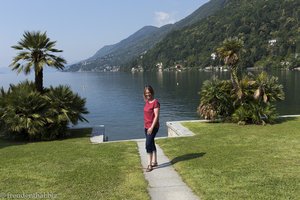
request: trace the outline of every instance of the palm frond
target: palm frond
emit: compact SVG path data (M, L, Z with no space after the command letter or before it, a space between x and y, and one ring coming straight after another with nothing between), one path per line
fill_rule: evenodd
M19 41L17 45L12 46L13 49L20 51L17 55L13 60L11 64L12 70L17 70L19 74L19 72L24 71L26 74L30 72L33 67L35 72L41 71L45 65L57 68L58 69L63 69L66 62L64 58L53 55L52 53L58 53L63 51L55 48L56 41L50 41L50 38L48 38L46 32L34 31L30 32L26 30L23 35L23 38ZM44 84L40 81L37 85L37 89L42 89ZM37 80L42 80L42 76L41 79Z

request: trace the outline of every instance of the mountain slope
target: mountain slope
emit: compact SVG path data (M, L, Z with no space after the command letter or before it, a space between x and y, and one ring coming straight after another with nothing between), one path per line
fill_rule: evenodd
M205 67L214 63L211 59L211 55L224 39L230 37L238 37L244 40L245 51L242 55L241 64L244 67L262 66L267 67L280 67L281 63L289 68L300 65L300 4L300 0L229 0L224 3L224 8L215 13L215 14L195 23L191 26L171 32L159 43L145 54L142 59L135 60L135 62L128 64L128 67L133 64L140 65L147 69L154 69L157 62L162 62L164 67L172 67L178 63L186 67Z
M124 58L126 62L136 56L134 51L141 52L145 51L147 47L152 44L147 43L147 38L153 35L155 35L159 28L152 26L146 26L141 29L132 35L118 43L117 44L105 46L99 50L91 57L85 60L78 63L74 64L69 67L68 71L99 71L103 70L106 66L113 66L120 65L120 60L121 62ZM140 45L137 44L144 44ZM128 51L125 50L128 49Z
M72 65L68 67L67 71L102 71L106 68L110 68L113 66L122 66L124 65L133 59L137 58L145 53L152 48L159 42L169 33L174 30L177 30L190 25L214 13L223 7L225 0L212 0L199 8L190 15L182 20L174 24L170 24L159 28L152 26L146 26L141 29L132 35L116 44L110 45L105 46L99 50L91 57L85 60L78 63Z
M185 18L176 23L175 24L178 29L180 29L186 26L189 26L199 21L200 20L205 18L209 16L222 9L227 4L225 3L229 0L210 0L209 2L203 5L191 14Z

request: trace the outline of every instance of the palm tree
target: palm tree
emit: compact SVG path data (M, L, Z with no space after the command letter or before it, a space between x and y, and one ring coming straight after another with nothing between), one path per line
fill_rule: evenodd
M218 48L217 49L217 53L221 59L222 58L224 61L225 65L229 66L231 71L231 80L234 89L239 98L241 98L242 93L240 88L239 85L239 81L237 73L238 71L238 66L237 64L239 60L239 52L243 46L243 41L237 38L229 38L224 40L222 46Z
M66 122L70 122L75 125L79 122L77 121L82 121L88 122L88 120L84 118L82 114L88 114L88 110L85 107L86 99L82 98L77 94L72 92L71 88L68 86L58 85L60 86L54 88L54 87L50 86L49 90L46 94L46 96L49 102L50 106L49 110L47 114L47 115L57 119L56 120L57 124L59 124L65 121Z
M278 78L273 76L267 76L269 75L265 72L261 72L257 77L255 82L255 86L254 97L260 103L264 103L275 102L279 100L281 100L281 101L285 99L285 95L283 90L283 86L282 85L278 83Z
M11 85L6 93L2 88L1 92L1 96L0 100L2 108L0 114L0 119L2 122L1 132L7 135L14 137L22 136L28 139L36 139L40 134L44 132L45 128L44 127L46 123L46 118L44 113L47 111L47 103L44 96L36 91L32 82L25 81L15 85Z
M231 93L232 89L232 85L229 80L220 80L216 77L213 77L211 80L207 80L203 83L200 94L201 94L200 105L198 106L198 110L197 110L200 115L206 119L214 120L220 118L218 119L223 118L224 119L230 116L233 112L233 107Z
M43 93L43 68L45 65L59 69L63 69L66 62L64 58L51 54L53 53L63 52L62 51L54 48L56 41L52 41L47 37L46 32L42 33L40 31L34 32L30 32L26 31L23 35L23 39L17 43L19 44L11 47L20 51L17 56L13 58L13 61L11 65L12 70L17 70L19 74L22 70L26 74L30 73L33 67L35 74L35 85L38 92Z

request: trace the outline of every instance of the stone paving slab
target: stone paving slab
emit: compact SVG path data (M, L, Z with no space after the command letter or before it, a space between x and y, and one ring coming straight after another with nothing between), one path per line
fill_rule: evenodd
M170 160L165 156L161 148L156 144L157 154L158 166L154 168L151 172L146 172L147 164L147 154L145 148L145 140L137 141L139 152L141 157L141 161L143 168L145 177L149 184L148 189L150 195L152 200L199 200L200 198L195 195L192 191L182 180L171 164Z

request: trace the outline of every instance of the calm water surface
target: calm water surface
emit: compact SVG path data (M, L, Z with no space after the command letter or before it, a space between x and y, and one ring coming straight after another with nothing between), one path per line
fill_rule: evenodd
M158 72L136 73L124 73L120 72L114 73L74 73L52 72L46 72L44 75L44 86L64 84L69 85L76 92L83 97L87 99L87 107L90 113L86 117L90 123L79 123L78 126L91 126L103 124L109 140L118 140L140 138L144 138L143 125L143 89L144 85L148 84L152 85L155 91L155 97L160 101L161 105L160 122L162 124L157 136L167 136L167 131L165 122L169 121L199 119L196 111L200 97L198 93L202 85L203 81L208 79L214 74L210 72ZM277 105L280 114L300 114L300 95L299 91L300 87L300 72L282 71L278 71L271 74L278 76L280 81L284 86L284 90L286 94L286 100ZM16 83L27 78L33 80L33 75L27 76L20 74L18 76L14 73L0 73L0 85L7 89L10 83ZM229 78L229 72L224 72L215 74L221 79Z

